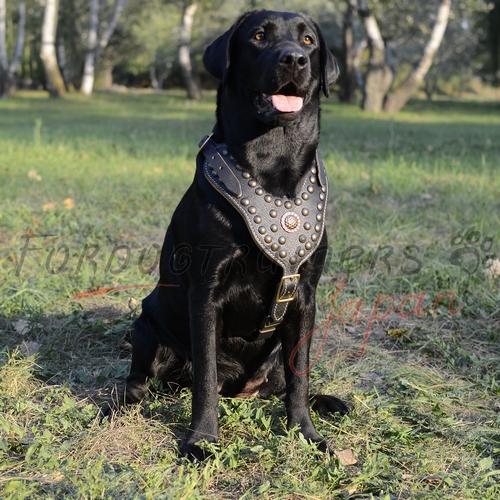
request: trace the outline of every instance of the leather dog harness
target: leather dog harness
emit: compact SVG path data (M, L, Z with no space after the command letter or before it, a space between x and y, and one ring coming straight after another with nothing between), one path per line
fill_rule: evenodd
M283 275L277 288L269 313L264 319L259 331L258 339L270 338L279 324L283 321L289 302L294 301L300 279L299 268L318 248L323 235L328 192L327 175L319 151L317 151L315 164L304 175L297 196L293 198L278 198L266 192L252 176L236 163L225 144L218 144L213 141L211 134L200 141L199 147L205 158L203 168L206 179L242 216L254 241L261 251L272 261L282 267Z

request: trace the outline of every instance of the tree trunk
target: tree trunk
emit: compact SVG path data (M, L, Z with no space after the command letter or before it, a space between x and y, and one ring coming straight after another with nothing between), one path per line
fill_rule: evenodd
M415 92L430 68L434 57L442 41L447 25L450 13L451 0L442 0L438 12L431 36L425 48L424 53L418 65L412 72L407 80L395 91L388 94L384 106L384 111L391 113L395 113L401 109Z
M369 42L370 52L370 57L367 72L365 78L365 86L362 106L363 110L371 112L380 112L383 107L385 97L393 81L393 73L386 62L386 48L376 20L367 7L365 0L358 0L358 11L363 21Z
M347 7L343 23L343 47L344 69L342 89L340 93L340 100L343 102L347 102L352 103L356 101L357 78L355 65L356 57L356 49L354 45L354 34L353 29L355 5L355 0L347 0Z
M92 94L95 78L95 74L97 63L103 52L107 46L112 35L116 27L122 13L130 0L116 0L111 19L107 27L98 39L100 2L99 0L90 0L91 4L90 22L88 46L85 60L84 71L81 88L81 93L88 96Z
M0 97L5 97L8 93L8 66L6 44L6 0L0 0Z
M57 61L55 45L55 41L58 18L58 6L59 0L46 0L46 4L42 28L42 44L40 56L42 61L47 81L47 86L51 97L63 97L65 94L65 85L58 66Z
M99 39L96 51L96 61L100 58L107 46L111 37L115 30L119 20L123 11L130 1L131 0L116 0L115 6L113 12L111 20Z
M25 0L18 0L18 16L19 14L17 29L16 42L14 54L8 69L8 85L10 90L14 85L15 76L19 68L21 59L24 49L26 26L26 4Z
M57 56L59 63L64 82L68 91L73 92L74 90L74 85L71 79L71 75L70 70L68 66L68 61L63 39L60 35L57 38L56 48Z
M93 90L95 75L96 51L97 46L98 34L99 20L100 0L90 0L90 24L89 29L87 50L85 58L83 76L80 91L83 95L90 96Z
M184 2L184 8L180 30L179 59L182 72L186 85L189 99L197 100L201 99L201 89L196 77L195 71L191 59L191 45L192 27L195 13L198 7L198 3L194 3L187 6Z

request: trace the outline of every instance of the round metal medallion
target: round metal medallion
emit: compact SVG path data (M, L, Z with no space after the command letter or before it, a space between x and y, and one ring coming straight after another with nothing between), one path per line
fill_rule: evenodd
M298 230L300 224L300 220L298 215L293 212L286 212L281 218L281 225L284 230L289 233L292 233Z

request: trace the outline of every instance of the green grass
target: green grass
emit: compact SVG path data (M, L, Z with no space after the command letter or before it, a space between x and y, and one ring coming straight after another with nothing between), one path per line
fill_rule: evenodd
M38 93L21 93L0 103L0 498L7 498L398 498L497 499L500 491L500 279L488 265L500 256L500 104L492 102L413 101L396 117L363 114L355 107L325 101L322 114L322 151L329 175L331 193L327 226L332 249L318 293L318 329L311 354L321 351L310 375L313 391L338 394L354 406L350 416L326 418L313 414L316 426L340 455L329 458L287 431L284 408L280 401L220 400L221 441L206 465L194 466L179 458L177 449L190 419L190 393L152 392L146 402L101 425L96 417L98 405L113 395L128 373L130 359L129 328L148 289L137 288L77 299L74 294L105 288L156 283L157 271L144 272L155 260L154 244L161 245L172 211L192 179L198 141L212 129L214 118L214 94L207 95L201 103L187 103L182 92L164 94L95 94L90 101L76 96L55 102ZM451 263L454 251L466 247L469 251ZM29 234L28 249L21 267L21 257ZM342 279L346 287L332 298ZM95 251L94 264L84 258Z

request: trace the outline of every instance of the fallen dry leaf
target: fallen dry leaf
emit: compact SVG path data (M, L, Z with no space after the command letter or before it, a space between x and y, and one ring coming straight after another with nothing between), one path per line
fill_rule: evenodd
M42 180L42 177L37 173L35 169L31 169L28 173L28 178L36 181L39 182Z
M20 351L28 358L32 356L38 352L41 346L42 345L34 341L24 341L19 347Z
M346 449L346 450L335 452L340 462L343 466L351 466L356 464L357 460L354 455L352 449Z
M54 208L57 207L58 203L56 202L48 202L43 205L42 210L45 212Z
M75 204L73 199L71 198L67 198L63 201L63 205L64 205L66 209L70 210L74 208Z
M30 328L29 327L29 322L24 319L20 319L14 323L14 328L18 334L23 335L29 332Z
M386 333L389 337L394 338L399 338L408 333L409 330L405 328L401 328L399 329L395 329L387 330Z

